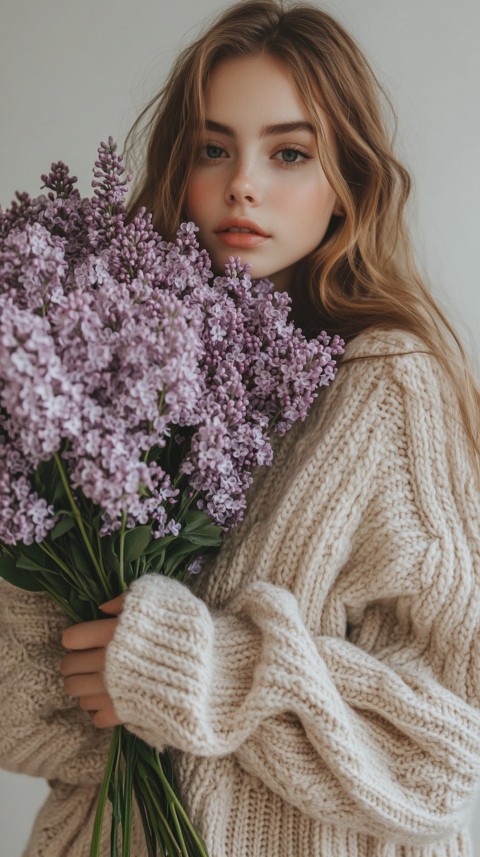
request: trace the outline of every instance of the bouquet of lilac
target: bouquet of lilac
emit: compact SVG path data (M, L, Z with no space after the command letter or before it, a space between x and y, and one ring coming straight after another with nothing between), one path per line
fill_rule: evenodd
M181 224L175 242L165 242L154 229L150 215L143 209L129 222L124 200L128 182L112 139L98 149L93 199L82 199L66 166L59 161L42 180L48 193L35 199L20 193L7 211L0 211L0 575L19 588L47 592L76 623L101 617L98 605L120 594L140 575L157 572L186 581L199 570L207 554L218 551L224 533L242 519L254 468L272 463L271 432L286 433L297 420L303 420L320 387L333 381L337 369L335 357L343 353L344 340L322 333L310 342L288 320L290 299L266 281L252 281L247 268L231 257L222 276L213 277L209 256L198 247L194 223ZM112 804L111 855L129 855L133 795L140 809L148 855L206 855L206 848L179 801L168 749L161 754L121 727L114 728L92 836L91 857L98 854L107 798Z

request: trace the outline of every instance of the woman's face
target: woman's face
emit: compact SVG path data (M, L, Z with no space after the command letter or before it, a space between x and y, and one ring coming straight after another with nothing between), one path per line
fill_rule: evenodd
M215 273L221 273L229 256L240 256L242 261L252 263L251 274L253 278L270 277L278 289L289 290L296 264L318 246L326 232L332 215L341 213L337 197L328 182L318 157L315 134L306 109L281 63L268 55L225 59L214 68L206 93L206 124L202 149L187 190L186 207L188 217L198 225L200 243L209 252ZM319 105L318 110L332 154L337 159L336 141L330 121Z

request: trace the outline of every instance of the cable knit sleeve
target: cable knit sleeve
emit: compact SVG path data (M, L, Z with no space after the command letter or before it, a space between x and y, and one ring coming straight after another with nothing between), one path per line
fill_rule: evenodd
M134 733L153 745L169 745L196 756L234 755L241 766L306 815L350 829L413 845L438 840L463 824L480 785L480 679L479 672L480 580L479 493L466 452L466 442L452 396L433 358L420 354L349 365L342 369L325 402L318 425L312 421L304 442L279 477L285 489L280 500L271 499L274 517L259 518L239 550L246 578L219 607L209 607L183 584L151 574L133 583L114 637L107 650L106 681L118 715ZM237 572L232 552L221 569L225 575Z
M0 766L8 770L75 785L101 783L112 731L95 729L87 714L79 708L77 702L63 693L63 679L59 669L60 660L65 653L61 646L61 632L71 622L45 593L26 592L0 579Z

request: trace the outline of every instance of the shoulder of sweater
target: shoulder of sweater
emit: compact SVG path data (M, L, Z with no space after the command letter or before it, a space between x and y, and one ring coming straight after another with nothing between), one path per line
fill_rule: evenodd
M336 436L346 434L353 437L378 430L392 439L394 432L403 445L407 434L406 419L417 418L440 427L443 442L460 444L466 450L467 441L459 414L458 401L452 382L442 364L420 337L398 328L371 327L366 329L346 344L344 356L340 357L336 379L319 396L310 418L306 434L323 437L328 430Z
M351 412L354 399L359 399L364 406L353 414L354 420L373 424L383 420L390 426L396 425L400 438L416 449L416 455L448 455L451 468L461 473L462 482L468 481L478 497L479 486L472 460L472 450L460 411L457 393L453 380L441 362L420 337L402 329L372 327L364 330L346 345L344 357L366 358L347 362L343 369L340 360L338 376L331 388L338 382L337 407L339 411L346 408ZM423 435L421 454L419 448L422 431Z
M365 329L346 344L344 357L375 357L417 354L425 354L433 357L426 344L419 336L403 329L374 326Z
M346 345L344 354L339 363L339 371L345 359L345 369L353 370L357 384L360 376L368 384L386 377L397 383L399 393L403 395L425 396L437 398L437 392L445 402L457 405L452 384L444 368L425 342L417 335L399 328L383 328L374 326L365 329ZM348 362L350 358L355 358L352 363Z

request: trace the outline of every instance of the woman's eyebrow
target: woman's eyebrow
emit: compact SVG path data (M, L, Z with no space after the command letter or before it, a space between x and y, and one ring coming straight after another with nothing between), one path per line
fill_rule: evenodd
M260 137L290 133L296 131L303 130L315 135L315 128L310 122L304 121L293 121L291 122L286 122L270 125L263 126L260 133ZM228 126L207 118L206 123L206 129L212 131L225 134L227 136L234 138L237 136L235 130Z

